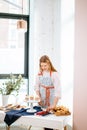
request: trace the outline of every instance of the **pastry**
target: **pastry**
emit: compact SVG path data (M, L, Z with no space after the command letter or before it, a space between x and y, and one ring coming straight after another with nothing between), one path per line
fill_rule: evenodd
M68 108L67 108L63 106L57 106L53 108L53 112L56 116L65 115L70 115L71 114Z
M27 101L29 100L29 96L27 94L25 97L26 102Z
M35 100L38 101L41 99L37 96L35 96Z
M34 96L30 96L29 98L30 100L34 100Z

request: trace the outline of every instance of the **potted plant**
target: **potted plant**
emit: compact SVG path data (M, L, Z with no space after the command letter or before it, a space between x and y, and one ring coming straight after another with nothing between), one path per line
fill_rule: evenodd
M5 82L1 84L0 89L0 95L1 93L3 97L3 95L7 96L13 94L17 96L19 92L21 86L24 82L23 77L20 75L16 76L12 74L10 74L10 75Z

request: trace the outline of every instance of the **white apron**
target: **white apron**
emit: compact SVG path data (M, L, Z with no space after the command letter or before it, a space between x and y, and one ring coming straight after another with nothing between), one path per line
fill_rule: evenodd
M48 108L47 107L53 104L54 96L54 88L51 77L51 72L50 74L45 76L44 74L44 76L42 75L39 76L40 87L40 91L42 103L42 107Z

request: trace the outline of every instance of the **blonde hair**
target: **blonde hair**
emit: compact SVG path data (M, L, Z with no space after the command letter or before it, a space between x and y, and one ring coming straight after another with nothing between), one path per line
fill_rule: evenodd
M44 55L40 58L39 63L39 67L41 72L42 72L41 67L41 63L43 62L49 64L49 71L57 72L57 71L52 64L52 63L47 55Z

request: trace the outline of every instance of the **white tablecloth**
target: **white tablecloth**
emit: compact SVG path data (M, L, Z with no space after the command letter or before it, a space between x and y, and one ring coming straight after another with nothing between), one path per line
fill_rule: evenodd
M4 121L5 113L2 111L0 111L0 123L3 123Z
M38 116L34 115L30 116L31 115L27 116L23 116L19 118L19 119L15 121L16 124L21 125L25 125L29 126L32 125L30 126L41 127L54 128L55 129L62 130L68 123L71 117L72 116L56 116L53 114L48 114L50 115L42 116ZM0 122L3 123L4 121L5 113L2 111L0 111Z

